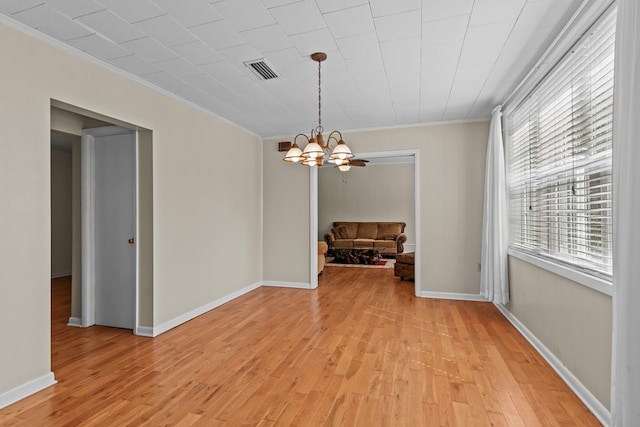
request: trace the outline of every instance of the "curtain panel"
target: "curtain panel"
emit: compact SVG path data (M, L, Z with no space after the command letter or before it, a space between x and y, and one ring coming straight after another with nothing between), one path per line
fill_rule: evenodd
M488 300L498 304L505 304L509 299L507 264L508 232L507 194L504 151L502 132L502 116L501 105L493 110L490 128L486 160L482 239L480 291L481 296Z

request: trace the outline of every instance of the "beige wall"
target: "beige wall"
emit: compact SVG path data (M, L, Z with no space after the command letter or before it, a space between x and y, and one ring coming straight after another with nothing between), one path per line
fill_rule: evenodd
M449 123L391 129L351 132L343 132L344 139L354 152L376 152L409 149L419 149L421 249L421 291L479 294L479 271L485 158L489 122ZM287 138L265 140L264 151L264 218L265 224L264 279L268 281L286 281L309 283L309 170L301 166L288 164L282 161L284 154L277 151L277 142Z
M415 244L414 209L414 164L383 164L374 166L370 165L363 167L353 167L347 172L342 172L334 166L318 169L318 239L323 241L323 235L331 229L334 221L401 221L406 223L405 233L408 237L407 244Z
M0 340L5 351L0 352L0 393L44 375L50 371L50 165L50 104L54 99L149 129L153 132L153 324L158 325L261 280L262 264L262 227L261 206L262 148L259 138L189 106L2 24L0 24L0 51L4 52L0 66L0 127L3 137L0 147L0 194L4 195L0 208L0 269L4 272L0 287ZM238 149L244 153L242 169L227 161Z
M58 277L71 274L72 268L72 152L52 149L51 155L51 277Z
M610 408L612 329L612 301L610 296L601 293L516 258L509 256L510 301L505 307L540 340L580 381L605 407Z

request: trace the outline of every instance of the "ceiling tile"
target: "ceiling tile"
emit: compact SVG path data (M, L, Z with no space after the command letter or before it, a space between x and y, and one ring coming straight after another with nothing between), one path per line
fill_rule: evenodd
M222 58L219 54L200 40L174 46L170 48L187 61L195 65L202 65L221 60Z
M350 37L342 38L336 41L343 58L348 59L356 58L366 56L379 55L380 51L378 39L375 32L371 32Z
M422 0L396 0L392 1L386 0L370 0L370 4L373 16L377 17L395 14L402 12L404 12L421 9L422 4Z
M192 75L183 77L183 80L189 83L203 91L207 93L213 93L221 87L223 86L223 84L208 74L202 73L203 74Z
M163 10L168 13L177 21L186 27L189 27L215 21L222 19L222 16L214 10L212 6L205 0L154 0L154 3Z
M129 51L96 34L93 34L88 36L71 40L68 43L72 46L89 54L105 60L126 56L131 54Z
M0 12L9 15L29 9L43 4L43 0L0 0Z
M232 47L225 49L220 49L218 52L225 60L242 70L250 70L245 67L243 63L247 61L250 61L263 58L261 54L249 44L240 45Z
M363 75L377 74L384 77L385 71L381 55L374 55L376 56L363 57L351 59L345 59L345 62L354 78Z
M240 34L254 47L261 52L266 52L285 49L293 46L292 42L289 38L279 26L274 24L268 26L245 31Z
M373 19L369 5L362 5L354 7L324 14L324 18L334 38L338 39L355 35L374 32L374 26Z
M538 2L527 2L522 10L521 14L517 18L516 26L515 26L514 31L521 31L535 29L541 26L554 26L554 21L553 17L559 15L558 4L559 3L550 1L542 1Z
M63 41L86 36L92 34L87 29L49 7L43 4L42 5L14 14L13 17L19 20L27 25L37 29L50 36Z
M222 49L243 44L247 41L226 21L217 21L192 27L189 29L205 43L214 49Z
M406 38L421 35L422 30L421 25L421 14L419 10L415 11L406 12L375 18L375 24L379 40L381 41L388 41Z
M421 37L413 37L404 39L384 42L380 43L380 48L385 61L385 65L389 65L390 63L399 62L408 59L420 62L421 52Z
M268 52L265 56L269 63L275 67L280 72L286 70L305 66L306 62L301 53L295 48L289 48L276 51Z
M130 25L124 20L110 11L104 10L77 18L77 20L100 34L116 43L120 43L144 37L146 35L134 26Z
M333 38L330 32L327 28L316 30L291 36L291 40L299 52L303 56L308 56L315 52L327 52L337 50L337 47Z
M199 67L213 77L218 80L222 80L231 78L242 74L242 70L238 67L232 65L228 62L224 60L208 64L202 65Z
M481 72L489 72L494 66L496 61L499 56L503 46L497 45L489 45L478 49L468 50L463 47L459 62L459 67L458 74L467 72L470 74Z
M423 68L421 76L422 78L421 89L422 91L429 90L443 90L448 94L456 72L458 64L458 61L450 61L446 62L435 63L426 68Z
M515 21L503 21L501 22L487 25L477 26L470 26L468 29L465 37L463 49L479 49L488 46L505 44L513 28Z
M122 43L121 44L124 48L128 49L144 59L152 63L169 59L176 57L176 53L163 46L156 41L148 37L138 39Z
M149 0L137 0L133 1L129 0L98 0L100 4L105 6L128 22L131 23L159 16L166 13Z
M195 36L176 21L168 15L161 16L142 21L137 22L135 26L152 38L166 46L172 46L191 42L196 40Z
M462 40L465 38L469 17L469 15L464 15L451 18L449 18L423 23L422 28L422 41L423 45L438 44L451 41Z
M285 5L297 2L298 0L261 0L263 4L266 8L271 8ZM224 0L219 0L215 1L209 0L210 3L214 3L219 2Z
M144 60L133 54L127 56L116 58L109 60L110 63L115 66L133 74L138 75L148 74L150 73L159 72L160 70L149 62Z
M45 0L45 3L52 8L55 9L67 17L74 18L105 9L103 8L105 7L92 0Z
M187 76L195 75L203 73L201 69L193 65L181 58L173 58L168 60L162 61L158 61L153 64L160 69L174 76L181 78Z
M326 13L349 8L360 5L364 5L368 4L368 0L316 0L317 5L322 13Z
M457 61L460 57L463 44L463 40L457 40L436 44L422 45L422 62L423 66L429 66L430 64L447 61Z
M514 20L518 18L527 0L475 0L469 25L471 26L491 24L507 20Z
M146 80L162 88L169 90L171 90L177 87L184 86L185 82L163 71L158 72L146 74L142 77Z
M271 15L259 0L225 0L215 4L214 7L227 21L231 23L233 27L240 31L248 30L274 24L275 22ZM252 11L249 13L246 11Z
M433 0L423 0L422 17L423 22L427 22L437 20L471 14L475 0L457 0L453 1Z
M326 24L315 2L311 0L304 0L295 3L273 8L269 10L278 23L288 35L292 35L311 31L327 27Z

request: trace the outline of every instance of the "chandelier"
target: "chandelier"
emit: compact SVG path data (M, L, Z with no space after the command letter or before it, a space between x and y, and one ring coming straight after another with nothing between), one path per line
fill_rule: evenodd
M348 170L349 166L349 160L354 156L349 148L343 140L340 132L336 130L331 132L325 141L322 133L323 131L321 116L321 62L327 58L326 54L322 52L318 52L311 55L311 58L318 63L318 126L312 130L310 136L303 133L298 134L294 139L293 144L286 154L283 160L286 162L299 163L305 166L323 166L325 158L328 154L328 162L336 165L342 170ZM297 143L298 138L306 139L306 146L302 151Z

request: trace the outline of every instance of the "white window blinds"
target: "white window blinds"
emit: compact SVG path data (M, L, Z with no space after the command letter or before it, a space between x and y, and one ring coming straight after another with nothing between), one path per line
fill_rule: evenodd
M600 274L610 276L612 267L612 138L613 100L615 10L609 10L574 46L543 79L529 95L506 116L510 209L510 242L511 246Z

